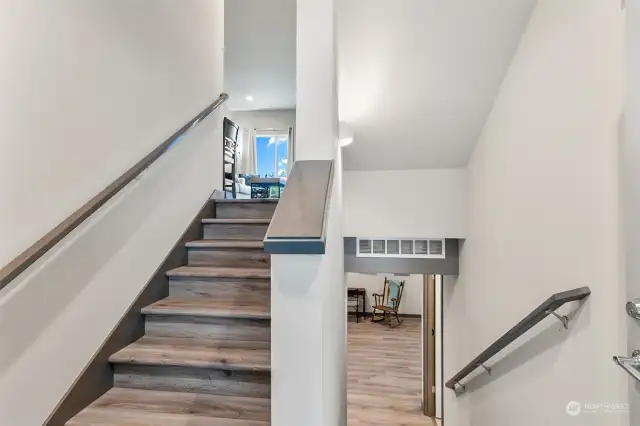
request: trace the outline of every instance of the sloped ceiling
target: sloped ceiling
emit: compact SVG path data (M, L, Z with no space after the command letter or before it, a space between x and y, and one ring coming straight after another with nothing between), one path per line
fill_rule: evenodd
M535 4L535 0L336 0L338 22L338 61L340 119L350 124L355 134L355 142L344 149L344 166L350 170L384 170L464 167L470 157ZM295 108L296 0L225 0L225 89L231 96L228 106L233 110L251 110ZM250 94L254 101L245 100Z
M355 132L355 142L344 149L345 169L363 170L445 168L464 167L469 159L533 9L536 0L337 0L339 23L339 97L340 119L349 123Z

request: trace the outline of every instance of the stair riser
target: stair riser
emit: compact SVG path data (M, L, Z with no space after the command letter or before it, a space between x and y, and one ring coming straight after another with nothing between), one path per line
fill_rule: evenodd
M268 224L216 224L203 224L203 233L204 239L221 240L249 240L260 241L264 239L268 228Z
M266 301L270 300L271 285L270 280L254 279L206 278L172 277L170 280L170 285L169 289L170 297L191 298L208 297L229 300L262 300Z
M195 338L217 340L225 340L255 342L253 347L260 348L269 347L270 335L270 320L263 320L232 318L219 318L173 315L160 315L152 314L146 316L145 331L146 336L166 337Z
M188 248L188 264L191 266L208 266L225 267L270 268L270 256L262 250L214 249L204 248Z
M277 203L266 202L264 203L220 203L216 204L216 218L233 219L269 219L273 216Z
M270 372L233 371L204 368L165 366L157 366L122 364L114 364L114 387L181 392L202 393L218 395L239 396L266 398L270 398Z

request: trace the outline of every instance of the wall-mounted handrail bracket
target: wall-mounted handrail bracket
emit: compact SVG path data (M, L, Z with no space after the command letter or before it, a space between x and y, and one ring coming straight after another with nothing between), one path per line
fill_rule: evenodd
M461 394L465 392L466 392L466 385L456 382L454 385L454 390L457 394Z
M613 358L614 362L624 370L637 381L640 381L640 350L634 350L631 357L624 357L614 356Z
M565 329L568 329L569 327L569 317L560 315L554 311L548 310L545 312L549 315L552 315L558 319L563 325Z
M584 299L592 293L588 286L554 294L537 307L524 318L493 343L446 382L446 387L457 392L457 387L463 379L473 373L477 368L482 367L490 374L491 368L486 366L487 361L504 349L517 339L543 320L550 315L557 317L568 329L568 317L559 316L555 311L567 303Z
M485 365L486 364L481 363L480 362L479 367L481 367L487 372L490 377L492 373L492 368Z

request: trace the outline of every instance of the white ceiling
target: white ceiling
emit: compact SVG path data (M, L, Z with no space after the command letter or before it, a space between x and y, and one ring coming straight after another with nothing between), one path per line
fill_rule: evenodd
M355 134L355 142L344 149L344 166L350 170L378 170L464 167L468 161L535 4L535 0L335 0L338 9L339 85L340 120L350 124ZM225 0L225 89L231 96L228 106L233 110L281 109L295 107L296 0ZM244 100L247 95L253 96L254 102Z
M296 40L296 0L225 0L225 90L230 96L227 106L232 110L284 109L295 107ZM254 102L246 101L245 96L253 96Z
M339 23L339 93L340 119L349 123L355 132L355 142L343 150L345 168L355 170L414 169L464 167L468 161L533 8L536 0L337 0Z

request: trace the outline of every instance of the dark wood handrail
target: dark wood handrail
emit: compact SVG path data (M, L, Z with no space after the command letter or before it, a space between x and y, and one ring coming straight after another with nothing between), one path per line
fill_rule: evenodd
M327 228L327 218L333 183L334 162L330 160L308 160L295 162L287 182L286 187L275 211L264 240L264 247L266 252L274 254L324 254Z
M157 147L98 194L73 213L53 229L10 262L0 270L0 290L8 284L89 217L152 164L168 150L171 145L177 141L206 118L230 97L225 93L221 93L217 99L175 133L168 139Z
M591 292L589 287L583 287L555 294L550 297L478 356L468 364L448 381L446 383L447 388L455 390L456 384L460 385L460 381L466 377L478 368L482 367L487 361L549 315L557 315L554 311L566 303L583 299L589 296ZM562 319L566 328L568 319L565 317L558 317Z

